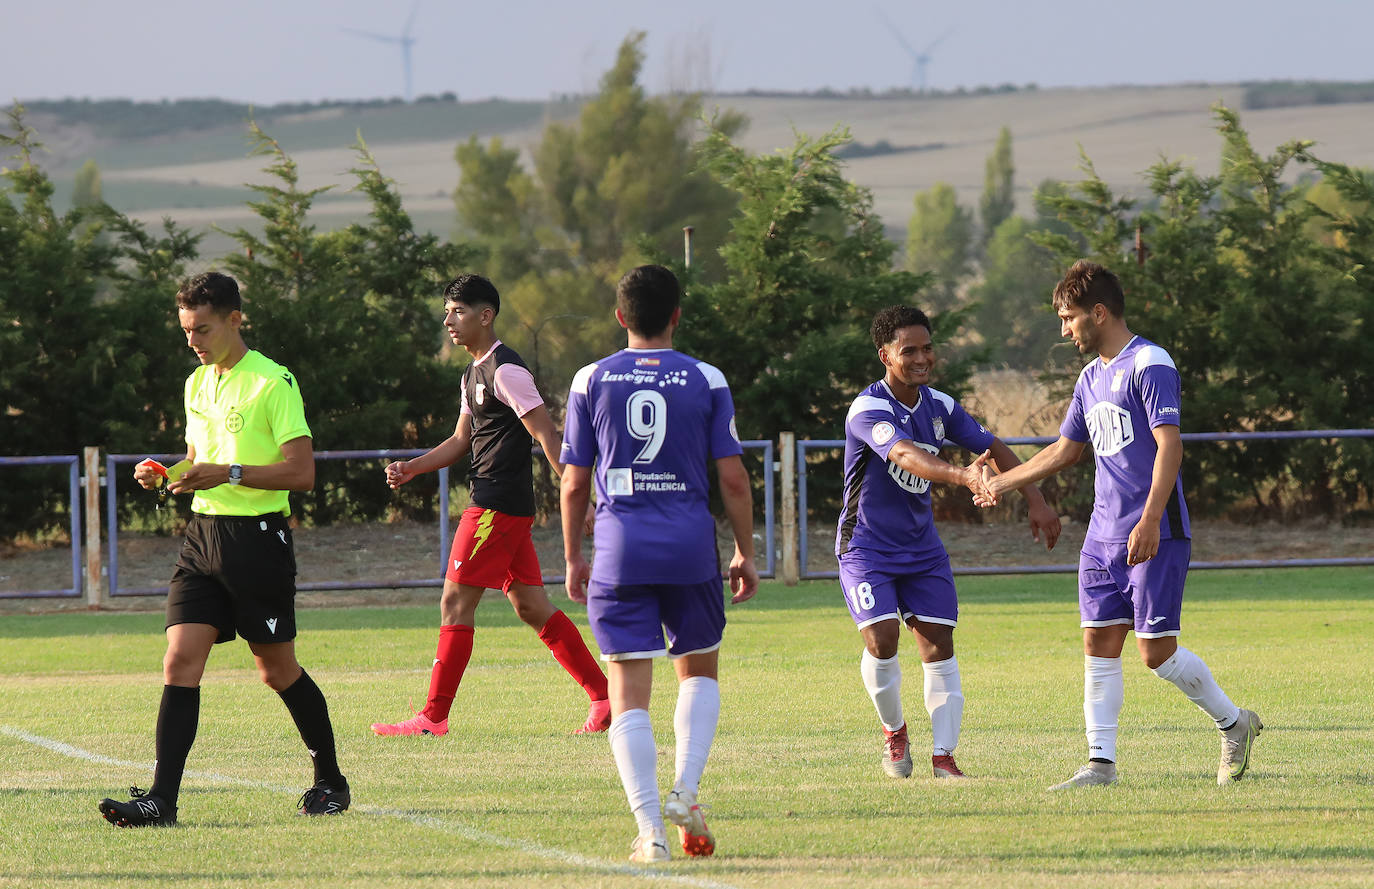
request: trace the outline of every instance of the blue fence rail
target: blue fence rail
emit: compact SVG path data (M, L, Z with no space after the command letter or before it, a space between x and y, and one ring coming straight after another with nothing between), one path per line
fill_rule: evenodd
M71 550L71 586L63 589L0 591L0 598L38 598L79 597L83 594L81 561L82 537L80 464L82 459L76 455L53 455L49 456L28 456L0 457L0 467L55 465L67 464L69 473L69 499Z
M451 540L449 509L449 466L438 470L440 496L437 564L439 573L433 578L412 580L318 581L297 584L297 589L303 591L420 588L442 586ZM167 586L120 588L118 581L118 516L117 511L119 466L137 463L149 455L139 454L108 454L106 458L106 478L107 580L109 596L161 595L167 593ZM774 537L774 442L762 440L741 442L745 449L762 451L765 507L765 570L760 572L763 577L775 577L776 553ZM314 454L316 460L343 459L409 459L427 452L422 449L321 451ZM181 459L185 454L151 455L160 462L169 463ZM561 574L544 576L545 584L561 584L565 578ZM79 556L74 556L74 564L79 570ZM542 459L542 452L537 447L533 452Z
M844 448L845 440L798 440L796 444L797 452L799 575L802 579L838 578L838 571L808 571L809 543L807 485L807 451ZM1287 431L1181 433L1183 442L1227 442L1265 440L1374 438L1374 429L1328 429ZM1217 569L1341 566L1374 565L1374 557L1349 558L1195 561L1190 563L1190 569L1200 570ZM967 566L954 567L953 573L959 575L1077 573L1078 564L1051 565ZM1058 440L1056 436L1035 436L1031 437L1009 437L1002 440L1009 445L1046 445Z
M296 584L300 591L416 588L442 586L450 542L449 521L449 466L438 470L440 492L438 558L438 577L429 579L374 581L322 581ZM167 586L121 589L118 584L118 521L117 504L119 475L116 471L118 466L137 463L149 455L141 454L109 454L106 458L106 478L107 578L109 596L161 595L167 592ZM346 459L409 459L425 453L425 449L373 450L349 450L321 451L314 454L315 460ZM186 455L182 454L151 455L158 461L168 463L182 459Z
M0 598L80 597L83 593L81 457L74 455L0 457L0 468L18 466L67 465L69 476L69 499L71 538L71 586L64 589L0 591ZM108 454L105 461L107 554L105 568L110 596L164 595L166 586L122 589L119 585L118 522L117 505L121 467L140 461L146 454ZM430 579L371 581L322 581L299 584L300 590L349 590L430 587L441 586L451 539L449 511L449 468L439 470L440 508L437 549L438 576ZM810 538L808 513L807 452L844 446L841 440L796 441L800 578L807 579L838 577L838 571L808 571ZM745 451L758 451L762 461L764 500L764 577L777 577L775 502L776 475L774 442L765 440L743 441ZM1235 433L1183 433L1184 442L1223 442L1263 440L1374 438L1374 429L1332 429L1324 430ZM1374 565L1374 556L1353 558L1295 559L1255 559L1192 562L1193 569L1263 568ZM956 574L1013 574L1074 573L1078 567L1073 564L1056 565L965 566L955 569ZM318 451L316 459L405 459L425 453L420 449L379 450ZM1056 440L1052 437L1014 437L1003 440L1010 445L1044 445ZM154 455L165 462L179 460L183 454ZM562 583L562 576L545 576L545 583Z

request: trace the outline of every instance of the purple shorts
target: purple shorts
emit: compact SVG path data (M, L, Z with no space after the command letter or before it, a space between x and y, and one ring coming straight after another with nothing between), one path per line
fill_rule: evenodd
M920 621L955 626L958 618L958 601L948 557L943 550L924 560L895 562L876 553L852 551L839 558L839 574L844 597L858 629L891 618L905 623L913 617Z
M1132 625L1138 638L1153 638L1179 635L1182 599L1191 550L1191 540L1183 538L1160 540L1158 554L1136 566L1127 566L1127 546L1126 542L1112 543L1086 538L1080 553L1079 578L1079 597L1082 628L1118 625Z
M725 620L723 582L718 578L695 584L648 584L606 585L593 581L588 586L588 619L604 660L628 660L663 656L676 657L719 649L722 640Z

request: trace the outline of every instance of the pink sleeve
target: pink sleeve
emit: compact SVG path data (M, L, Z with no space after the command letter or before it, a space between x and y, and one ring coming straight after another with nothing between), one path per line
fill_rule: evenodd
M461 392L460 407L460 416L465 415L471 415L472 412L470 408L466 394L466 389L464 385Z
M544 404L531 373L528 369L516 364L504 364L497 368L494 379L497 398L515 411L517 415L522 417L535 408Z

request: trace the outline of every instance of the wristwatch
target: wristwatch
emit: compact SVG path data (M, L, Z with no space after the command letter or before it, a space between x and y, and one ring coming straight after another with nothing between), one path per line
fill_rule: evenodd
M229 484L236 486L241 483L243 476L243 467L239 464L230 464L228 472Z

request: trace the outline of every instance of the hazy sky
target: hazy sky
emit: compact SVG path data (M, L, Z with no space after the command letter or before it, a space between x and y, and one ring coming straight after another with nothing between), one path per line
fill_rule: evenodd
M528 0L419 0L413 25L414 94L455 92L464 100L490 97L531 98L591 91L627 32L648 32L644 82L654 92L669 87L794 90L904 87L913 83L913 59L884 22L880 9L918 52L943 36L928 58L927 77L932 88L1036 82L1042 86L1165 83L1287 78L1374 80L1369 34L1374 33L1374 4L1365 0L1162 0L1132 4L1102 0L953 0L942 2L795 0L786 3L755 0L586 0L580 3ZM349 34L345 28L400 35L413 0L176 0L0 0L0 98L120 97L142 99L217 97L259 103L402 95L403 81L400 48Z

